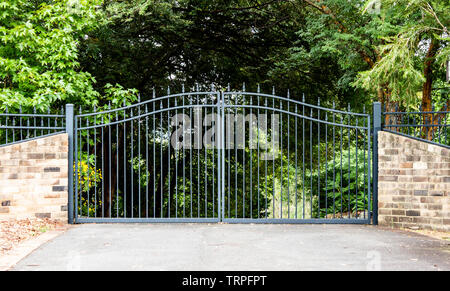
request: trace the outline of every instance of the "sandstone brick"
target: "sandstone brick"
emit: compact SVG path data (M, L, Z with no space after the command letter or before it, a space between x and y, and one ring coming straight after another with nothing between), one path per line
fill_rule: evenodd
M398 176L380 176L379 179L379 181L389 181L394 182L398 181Z
M413 168L416 169L427 169L429 164L431 163L419 162L414 162L413 164Z
M417 196L427 196L428 194L428 190L414 190L414 195Z
M426 182L428 181L428 177L424 176L413 176L412 179L413 182Z
M382 208L384 209L379 209L379 214L380 216L385 215L390 215L392 214L392 210L390 209L386 209Z
M413 163L409 162L404 162L406 163L401 163L400 166L400 168L413 168Z
M40 219L47 218L51 218L51 213L35 213L35 217L38 218L42 218Z
M409 223L413 222L413 218L411 217L399 217L398 220L400 222L405 222Z
M384 155L398 155L398 149L385 149L384 153L386 154Z
M52 191L57 192L62 192L67 191L67 187L65 186L53 186L52 189Z
M441 210L443 209L443 205L441 204L429 204L428 207L429 210Z
M406 211L406 216L420 216L420 211L414 210L410 210Z
M61 170L61 168L59 167L45 167L44 170L44 172L60 172Z
M392 196L392 201L395 202L403 202L405 201L405 197L401 196L394 196L393 198Z
M405 210L392 209L392 215L403 216L405 215Z
M407 162L414 162L421 161L421 160L420 156L405 156L404 160Z
M45 153L44 158L47 159L56 159L57 155L54 153Z
M44 154L40 153L30 153L27 158L31 160L37 160L42 159L44 158Z

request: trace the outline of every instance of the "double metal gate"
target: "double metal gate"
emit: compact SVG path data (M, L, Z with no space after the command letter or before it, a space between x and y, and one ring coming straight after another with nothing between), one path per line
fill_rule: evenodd
M371 120L368 114L332 109L310 104L288 97L260 93L259 87L256 93L211 90L207 92L185 92L158 97L154 94L150 100L121 108L76 115L74 119L73 141L74 173L73 206L76 222L214 222L245 223L370 223L372 208Z

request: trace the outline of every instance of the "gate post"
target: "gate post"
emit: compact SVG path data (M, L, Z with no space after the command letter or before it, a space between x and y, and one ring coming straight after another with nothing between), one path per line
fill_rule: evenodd
M68 156L68 223L73 225L74 221L74 214L73 209L74 211L73 198L73 179L74 175L73 168L73 145L74 123L74 104L66 104L66 132L68 135L68 149L69 147Z
M378 226L378 132L381 131L381 103L376 101L373 105L373 208L373 224Z

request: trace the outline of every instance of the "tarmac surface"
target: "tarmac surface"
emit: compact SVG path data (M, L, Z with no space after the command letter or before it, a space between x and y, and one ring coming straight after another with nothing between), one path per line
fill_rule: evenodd
M228 271L313 270L450 270L450 242L436 239L409 232L362 225L287 225L227 224L84 224L73 227L61 235L41 246L13 267L12 270L145 270Z

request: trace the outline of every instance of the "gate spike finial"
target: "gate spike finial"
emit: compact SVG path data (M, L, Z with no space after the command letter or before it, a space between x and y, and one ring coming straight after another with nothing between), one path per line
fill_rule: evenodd
M231 91L230 88L230 83L228 83L227 86L227 90L228 92Z
M290 91L288 88L287 93L287 98L290 99Z
M305 95L303 92L302 97L302 102L305 103Z
M335 109L336 105L334 100L333 103L333 109Z
M199 84L197 81L195 85L196 85L196 91L199 92Z
M170 95L170 86L168 86L167 89L167 95Z
M211 91L214 92L215 91L215 87L214 84L211 84Z
M318 97L318 106L320 106L320 97Z
M272 91L272 95L275 95L275 86L273 86Z
M156 96L156 92L154 86L152 90L152 94L153 100Z
M352 111L351 110L351 107L349 102L348 104L348 112Z
M366 107L364 103L363 108L363 112L365 115L366 109Z
M185 93L185 86L183 82L182 87L182 93Z
M257 87L257 93L260 93L260 85L258 82Z
M246 85L244 81L243 83L243 86L242 89L244 93L246 90Z
M138 94L138 103L142 102L141 101L141 97L139 92Z

